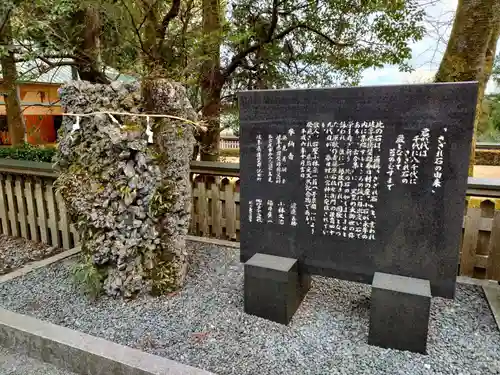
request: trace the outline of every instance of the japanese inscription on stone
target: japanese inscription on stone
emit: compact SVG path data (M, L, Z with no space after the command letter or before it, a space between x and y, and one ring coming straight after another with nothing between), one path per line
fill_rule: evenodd
M379 271L430 279L435 294L446 296L453 295L464 199L475 102L475 83L464 83L307 90L256 91L240 93L241 155L241 239L242 261L259 252L298 258L302 265L313 273L369 282L374 272Z

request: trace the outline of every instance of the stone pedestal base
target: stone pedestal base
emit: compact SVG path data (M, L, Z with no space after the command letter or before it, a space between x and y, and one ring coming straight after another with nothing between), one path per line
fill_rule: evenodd
M431 297L430 282L426 280L376 272L374 276L372 287L370 321L368 344L380 347L411 351L425 354L426 350Z
M310 287L311 279L309 274L300 273L298 267L298 260L294 259L258 253L257 253L244 264L244 309L246 313L254 315L283 324L288 324Z

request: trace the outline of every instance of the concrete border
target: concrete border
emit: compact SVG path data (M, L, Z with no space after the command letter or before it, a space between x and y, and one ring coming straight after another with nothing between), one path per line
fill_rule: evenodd
M191 241L195 242L199 242L216 245L234 248L239 250L240 246L240 242L216 239L205 237L201 237L197 236L187 235L185 239Z
M493 284L483 286L483 290L490 307L492 313L494 317L497 324L499 331L500 329L500 285L497 283L491 283Z
M11 312L0 308L0 346L10 349L54 365L60 368L84 375L90 374L97 375L214 375L209 372L158 356L153 355L64 327L45 322L32 317Z
M81 251L80 247L75 247L75 248L68 250L47 258L37 261L31 262L26 264L20 268L6 274L0 276L0 283L2 283L25 275L33 271L57 262L77 254Z
M481 287L487 286L498 285L497 281L484 279L477 279L465 276L457 276L456 281L458 283L463 284L470 285L483 286Z

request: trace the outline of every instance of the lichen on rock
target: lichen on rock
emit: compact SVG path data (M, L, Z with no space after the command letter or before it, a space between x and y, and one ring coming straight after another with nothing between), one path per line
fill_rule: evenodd
M189 228L191 205L191 188L189 178L189 165L194 145L194 127L191 122L168 118L149 118L154 132L154 144L148 144L145 116L97 114L79 117L80 130L72 131L75 117L64 117L56 163L60 173L56 184L66 202L80 235L82 249L103 275L103 291L110 296L132 297L140 293L168 293L182 286L187 271L188 255L184 238ZM150 105L146 104L142 93L147 93L148 100L154 99L155 112L196 121L196 115L186 96L185 90L180 84L166 80L157 80L146 88L139 85L116 82L106 85L77 81L67 83L60 90L61 102L65 112L77 114L100 112L143 113Z

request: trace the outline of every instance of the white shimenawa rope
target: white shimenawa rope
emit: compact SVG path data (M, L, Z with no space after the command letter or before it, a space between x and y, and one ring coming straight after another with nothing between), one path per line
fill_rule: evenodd
M112 122L113 122L119 126L121 128L123 128L123 125L119 123L117 119L114 116L113 117L111 113L108 113L108 116L111 118Z
M75 131L80 129L80 116L77 115L76 118L76 122L74 125L73 123L72 132L76 132Z
M119 123L112 115L118 115L133 116L144 117L148 118L149 117L168 118L182 121L197 126L204 128L200 124L194 121L180 117L176 116L161 114L153 114L131 113L124 112L102 111L97 111L99 112L83 113L79 114L75 113L61 113L60 115L64 116L85 117L91 116L99 114L105 114L109 115L113 122Z
M153 143L153 130L152 132L150 122L150 118L148 115L146 118L147 123L146 134L148 137L148 143Z

